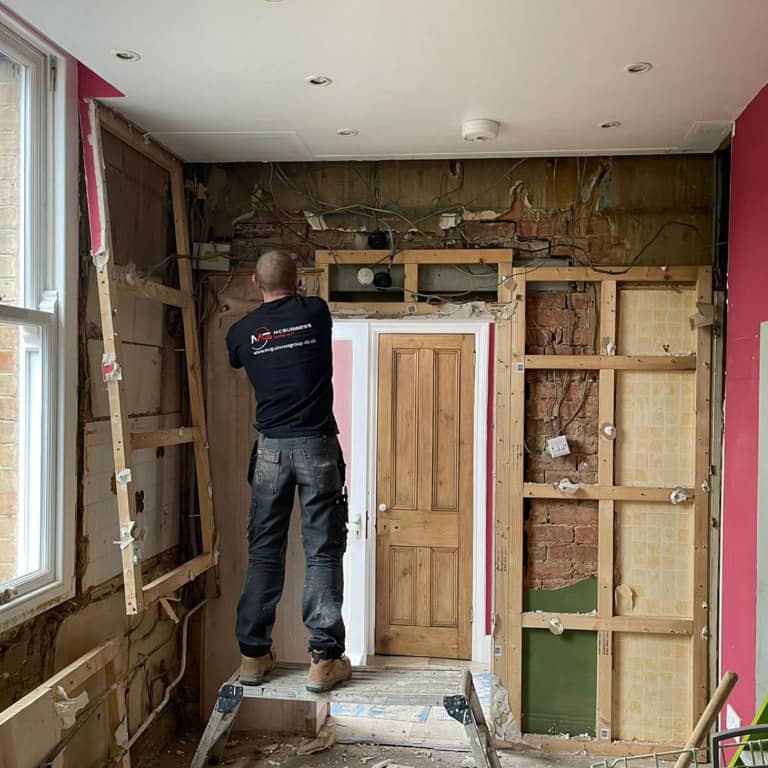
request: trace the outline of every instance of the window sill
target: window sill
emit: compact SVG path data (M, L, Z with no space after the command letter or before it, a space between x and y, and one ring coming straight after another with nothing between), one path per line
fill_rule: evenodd
M8 630L39 615L53 607L75 596L74 578L67 582L59 580L45 585L32 592L19 596L0 608L0 633Z

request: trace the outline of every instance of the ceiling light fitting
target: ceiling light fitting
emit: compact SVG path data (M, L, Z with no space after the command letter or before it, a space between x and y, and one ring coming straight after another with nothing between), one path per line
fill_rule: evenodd
M621 122L614 120L605 121L600 123L599 126L600 128L607 129L617 128L621 126Z
M337 135L344 137L349 137L356 136L360 133L358 130L350 128L342 128L337 130Z
M482 142L494 140L498 136L499 128L499 122L489 119L473 119L465 121L462 125L462 136L465 141L470 142Z
M330 77L323 75L313 75L305 78L305 82L310 85L315 86L327 86L331 85L333 81Z
M114 49L110 51L112 55L119 60L125 62L135 62L141 60L141 55L137 52L125 49Z
M638 74L645 73L651 70L653 67L652 63L648 62L636 62L626 66L625 71L632 74Z

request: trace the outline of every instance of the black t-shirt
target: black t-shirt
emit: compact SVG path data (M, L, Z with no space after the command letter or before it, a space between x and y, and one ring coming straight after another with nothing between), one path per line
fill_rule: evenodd
M328 305L319 297L288 297L265 303L233 325L226 336L231 365L236 368L244 367L255 391L257 406L257 428L264 436L274 438L337 434L338 430L333 414L332 367L332 321Z

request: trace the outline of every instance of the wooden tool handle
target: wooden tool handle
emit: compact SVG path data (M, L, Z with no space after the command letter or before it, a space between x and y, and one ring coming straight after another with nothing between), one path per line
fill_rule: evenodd
M735 685L738 679L736 673L730 671L725 673L712 697L701 716L685 745L684 749L689 750L698 747L705 738ZM689 753L683 753L678 759L674 768L687 768L693 756Z

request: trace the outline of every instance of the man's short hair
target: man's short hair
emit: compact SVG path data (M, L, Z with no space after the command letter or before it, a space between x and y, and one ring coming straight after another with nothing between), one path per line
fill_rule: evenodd
M297 269L294 257L290 251L282 249L270 249L261 255L256 265L256 276L261 287L267 292L286 291L294 291L297 283Z

